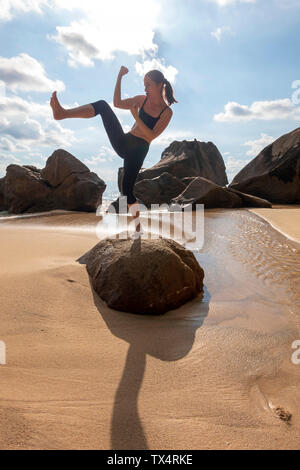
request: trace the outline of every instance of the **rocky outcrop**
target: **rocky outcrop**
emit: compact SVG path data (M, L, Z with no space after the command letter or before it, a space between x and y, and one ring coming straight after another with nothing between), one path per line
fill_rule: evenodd
M293 131L282 136L264 149L236 175L231 183L228 187L255 196L265 199L273 203L280 203L285 204L300 203L300 127Z
M29 213L58 209L94 212L98 204L102 204L102 195L106 187L105 183L95 173L90 171L81 161L68 152L62 149L58 149L48 158L44 169L39 169L31 165L26 165L22 166L13 164L7 167L3 190L6 208L9 213Z
M272 207L272 203L265 197L253 194L248 191L243 191L237 188L232 184L226 187L228 182L222 157L215 145L211 142L200 142L195 139L193 141L173 142L162 154L161 160L155 165L148 169L141 169L135 182L134 192L139 202L150 208L152 204L172 204L181 205L192 204L193 209L198 204L204 204L205 208L261 207ZM123 168L119 168L118 181L120 192L123 175ZM113 203L118 207L118 200Z
M180 180L165 172L163 175L149 180L145 179L138 182L135 186L135 194L139 203L144 205L148 208L151 208L151 204L168 204L173 207L172 210L181 210L184 205L191 204L193 209L196 209L196 204L204 204L204 209L212 208L265 207L272 207L272 204L267 200L224 186L218 185L205 178L199 177L187 177ZM126 199L122 196L115 201L111 205L116 213L127 212ZM119 210L119 202L123 201L123 210Z
M184 206L190 204L195 208L196 204L204 204L204 208L234 208L241 207L243 204L242 200L238 195L228 191L226 187L222 187L205 178L197 177L192 180L180 195L172 199L171 204L176 204Z
M4 189L5 177L1 177L3 178L0 178L0 211L5 211L7 206L4 195Z
M7 166L4 187L4 193L8 212L17 214L19 213L43 211L44 210L49 210L48 204L49 204L51 193L51 188L41 176L41 170L33 166L23 166L12 164Z
M193 253L171 239L161 238L152 240L140 239L134 242L130 239L122 239L106 238L95 245L83 258L94 289L110 308L117 310L140 314L160 315L168 311L179 307L196 296L203 291L203 285L204 271L199 265Z
M177 196L180 192L184 191L186 185L178 178L164 171L160 176L149 179L143 179L136 184L134 192L136 197L141 200L146 207L150 207L152 203L153 204L158 204L169 203L171 199Z
M263 208L263 207L267 208L271 208L273 206L272 205L268 200L254 196L247 194L229 187L224 187L227 191L232 192L240 197L242 201L243 205L243 207L259 207Z
M200 176L205 178L220 185L226 185L228 182L225 169L225 165L222 157L216 146L211 142L201 142L196 139L192 141L173 141L162 153L161 160L151 168L144 171L141 176L144 178L150 179L158 176L164 172L167 172L180 179L187 177L196 177Z
M192 141L173 141L162 153L160 161L152 167L148 169L141 169L136 180L136 184L143 179L152 179L158 177L166 172L181 180L186 177L195 177L200 176L208 179L220 185L227 185L228 181L225 169L225 165L222 157L216 146L211 142L201 142L196 139ZM123 169L119 169L118 180L119 189L121 192L121 184L123 173Z

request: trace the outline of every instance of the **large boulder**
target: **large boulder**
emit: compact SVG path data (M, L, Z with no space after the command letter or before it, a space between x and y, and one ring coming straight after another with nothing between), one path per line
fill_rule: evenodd
M171 239L162 238L149 240L143 238L138 240L106 238L95 245L83 258L94 289L110 308L117 310L140 314L160 315L168 311L179 307L203 291L203 285L204 271L199 265L193 253Z
M41 170L41 174L44 179L50 184L52 188L55 188L62 184L70 175L74 174L79 175L91 172L88 167L74 156L68 152L62 149L57 149L59 150L54 151L51 156L47 159L45 168Z
M143 179L136 184L134 189L135 195L138 199L142 200L144 205L147 207L151 207L151 204L160 204L169 203L172 199L178 195L185 189L186 185L178 178L164 171L160 176L149 179Z
M51 199L51 188L41 176L41 170L32 166L22 166L14 164L10 164L6 169L6 173L4 185L4 193L8 212L17 214L20 213L33 212L49 210L49 203Z
M192 141L173 141L162 153L160 161L152 167L147 169L141 169L136 180L136 184L143 179L151 179L159 176L166 172L180 179L188 177L196 177L200 176L210 180L220 185L224 185L228 184L224 161L217 147L211 142L201 142L196 139ZM120 192L123 173L123 169L120 167L118 175L118 185Z
M253 207L270 208L273 206L272 205L268 200L244 193L230 187L223 187L228 191L236 194L241 198L243 205L243 207Z
M228 187L234 189L268 200L273 203L300 203L300 127L293 131L282 136L264 149L236 175Z
M205 178L220 185L224 185L228 184L223 158L215 145L211 142L201 142L196 139L192 141L173 141L162 153L161 160L151 168L144 170L140 176L144 179L150 179L156 177L165 172L167 172L180 179L187 177L200 176Z
M179 195L170 202L173 204L185 206L191 204L193 209L198 204L204 204L205 208L232 208L241 207L243 204L242 200L239 195L235 194L232 192L228 191L226 187L222 187L205 178L197 177L192 180L180 195Z
M26 165L22 166L13 164L7 166L4 184L4 196L6 207L9 213L29 213L58 209L83 211L92 212L96 211L98 204L102 204L102 195L106 187L105 183L95 173L90 171L83 163L71 154L63 149L58 149L47 160L46 165L44 169L39 169L31 165Z
M7 207L7 205L4 194L4 191L5 177L1 177L3 178L0 178L0 211L5 211Z

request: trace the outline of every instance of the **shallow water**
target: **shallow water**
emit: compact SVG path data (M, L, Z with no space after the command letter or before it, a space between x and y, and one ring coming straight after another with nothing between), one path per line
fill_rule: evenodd
M270 224L251 212L242 210L232 210L221 216L215 217L211 215L206 221L205 240L205 251L213 251L215 256L220 255L224 256L226 251L228 258L231 254L233 259L240 263L243 268L243 273L254 276L258 283L259 290L267 290L270 299L280 298L280 303L287 306L291 312L295 314L295 318L299 317L300 297L300 245L292 241L270 226Z
M238 274L236 282L250 283L256 293L260 292L272 302L275 298L283 306L287 307L299 326L300 288L300 245L286 237L275 229L266 221L254 213L245 209L218 209L204 210L201 206L198 211L192 211L184 222L182 213L171 213L166 210L150 211L141 212L141 221L144 231L142 238L154 239L161 236L173 239L187 248L193 251L202 267L206 269L208 274L216 273L215 283L219 285L222 274L227 269ZM104 214L111 201L105 200L98 214L81 212L58 210L49 212L8 216L1 219L1 224L12 224L17 227L93 234L99 239L111 236L127 237L133 230L132 216L127 215ZM225 284L227 279L222 279Z

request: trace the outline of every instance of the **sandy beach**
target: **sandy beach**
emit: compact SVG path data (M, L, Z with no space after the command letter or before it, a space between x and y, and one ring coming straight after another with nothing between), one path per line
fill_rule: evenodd
M299 213L300 205L295 208L289 208L278 205L275 210L272 208L266 208L248 209L263 218L267 221L276 229L285 235L289 239L300 243L300 228Z
M275 206L271 209L214 209L205 211L203 246L193 248L194 253L205 273L203 294L179 308L159 317L146 317L109 309L92 289L85 265L78 259L100 240L95 228L99 220L94 214L60 211L32 217L0 218L1 268L0 340L6 344L6 365L0 365L1 380L0 399L0 449L299 449L300 445L300 366L292 362L292 342L300 339L300 206Z

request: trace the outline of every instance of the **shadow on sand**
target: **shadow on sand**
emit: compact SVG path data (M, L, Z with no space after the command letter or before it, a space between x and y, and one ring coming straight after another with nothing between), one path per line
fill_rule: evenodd
M95 305L102 316L111 333L129 343L129 347L125 365L120 383L115 395L111 426L111 449L148 449L147 441L138 412L138 396L142 383L146 366L146 355L150 355L163 361L176 361L188 354L193 345L196 331L201 327L205 318L208 314L210 296L205 286L203 291L194 299L177 309L171 310L161 316L147 315L139 315L110 309L94 290L90 279L90 283ZM139 250L142 242L138 239L132 242L132 250ZM81 264L86 264L88 252L76 260Z

